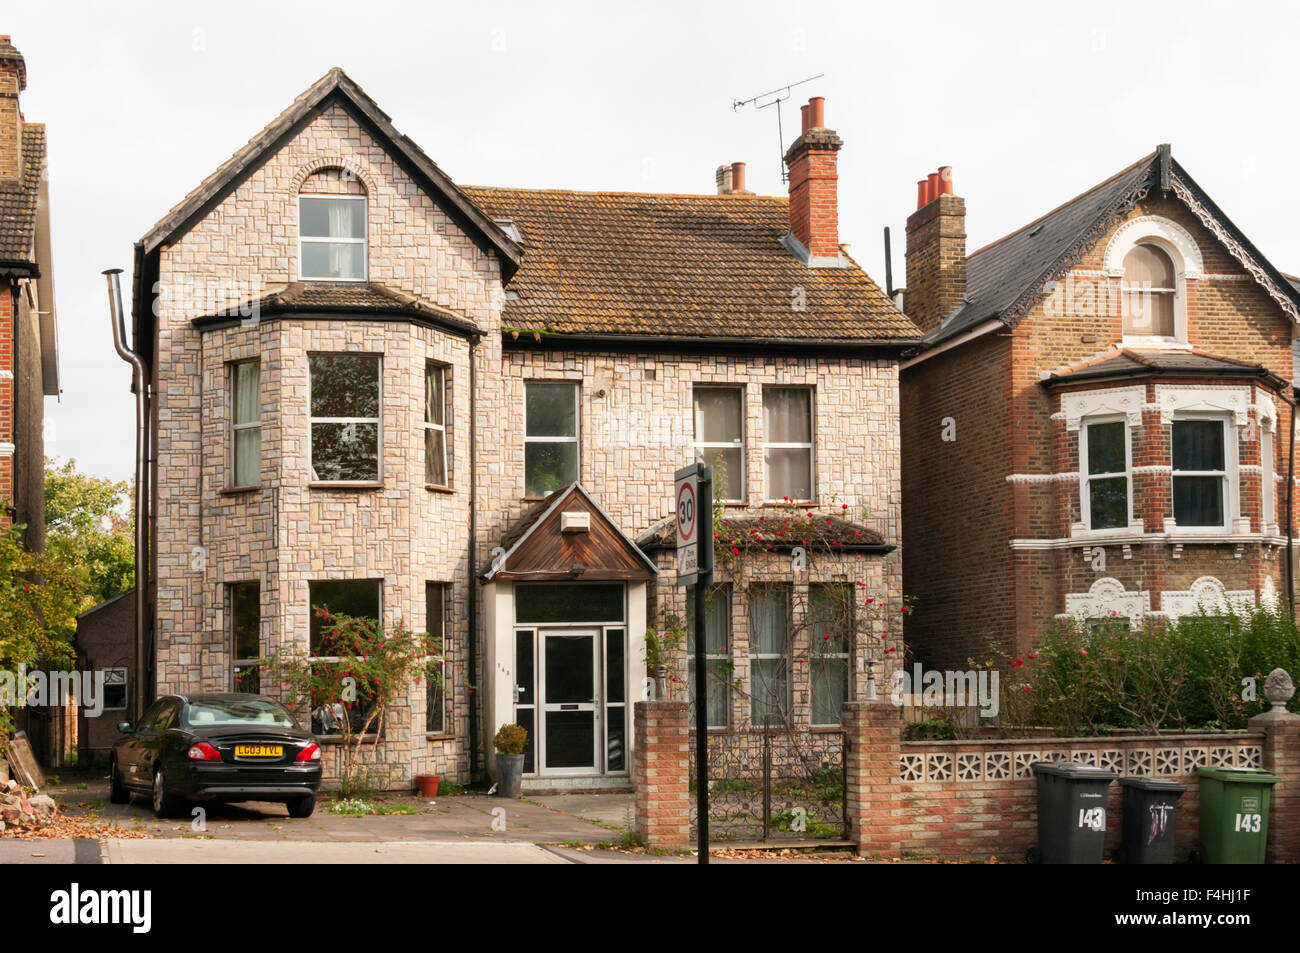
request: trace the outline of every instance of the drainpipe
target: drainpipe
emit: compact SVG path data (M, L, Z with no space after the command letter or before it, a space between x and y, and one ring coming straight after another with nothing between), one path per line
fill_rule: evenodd
M11 385L11 440L15 448L12 458L13 464L11 470L13 486L13 493L8 505L8 512L12 522L17 522L19 510L17 505L20 486L19 473L20 455L16 449L20 443L19 428L20 389L19 346L20 326L19 311L21 296L21 286L19 277L11 277L10 285L12 325L11 342L11 368L12 372ZM24 540L28 536L24 530Z
M476 352L481 336L476 334L469 338L469 398L470 404L469 427L469 527L467 585L468 609L468 667L469 677L477 685L481 684L477 674L477 625L476 544L477 522L476 411L477 401L476 378ZM477 706L479 702L478 690L469 695L469 716L468 733L470 781L474 781L478 773L478 727Z
M135 663L133 699L134 704L133 719L138 719L148 704L147 681L148 664L147 653L147 622L146 618L148 575L146 471L147 451L147 379L144 361L127 343L119 276L122 269L110 269L103 272L107 281L114 344L117 354L133 367L132 385L136 406L136 445L134 511L135 571Z
M1286 563L1288 611L1294 620L1295 604L1294 567L1293 544L1294 540L1293 513L1293 498L1295 482L1294 464L1295 460L1295 443L1296 427L1295 416L1297 408L1294 385L1291 386L1292 398L1288 398L1285 393L1285 388L1278 388L1278 394L1289 407L1290 413L1287 489L1287 530Z

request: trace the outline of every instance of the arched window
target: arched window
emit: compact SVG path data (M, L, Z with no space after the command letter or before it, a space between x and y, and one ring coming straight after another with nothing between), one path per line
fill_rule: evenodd
M365 281L367 277L367 199L364 186L358 177L343 169L321 169L303 181L299 196L299 242L300 260L299 277L304 280Z
M1170 256L1157 245L1145 242L1134 245L1123 260L1124 275L1122 281L1123 331L1125 335L1164 337L1173 338L1176 334L1175 314L1177 290L1177 274Z

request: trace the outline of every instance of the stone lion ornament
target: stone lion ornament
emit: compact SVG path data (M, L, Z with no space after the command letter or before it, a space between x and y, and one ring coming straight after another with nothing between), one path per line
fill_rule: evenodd
M1264 687L1264 695L1272 705L1274 711L1284 710L1287 704L1295 693L1295 688L1292 678L1283 668L1276 668L1267 676Z

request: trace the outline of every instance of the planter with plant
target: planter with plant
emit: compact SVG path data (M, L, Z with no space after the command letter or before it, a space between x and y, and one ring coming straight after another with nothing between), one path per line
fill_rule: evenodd
M518 798L521 792L524 752L528 743L528 734L526 729L516 724L505 724L500 727L493 740L494 746L497 753L498 783L497 796L511 798Z
M418 791L421 797L430 798L435 798L438 793L439 785L441 781L440 775L434 774L417 774L415 780Z

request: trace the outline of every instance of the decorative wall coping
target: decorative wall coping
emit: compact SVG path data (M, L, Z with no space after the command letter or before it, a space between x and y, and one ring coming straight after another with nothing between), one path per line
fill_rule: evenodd
M1154 743L1169 744L1184 741L1235 741L1240 740L1259 741L1265 737L1265 732L1245 729L1238 731L1218 731L1178 733L1163 735L1125 735L1062 737L930 740L922 739L901 741L903 746L929 746L948 747L971 746L1004 747L1041 747L1045 745L1069 745L1077 747L1090 745L1103 746L1127 743Z

